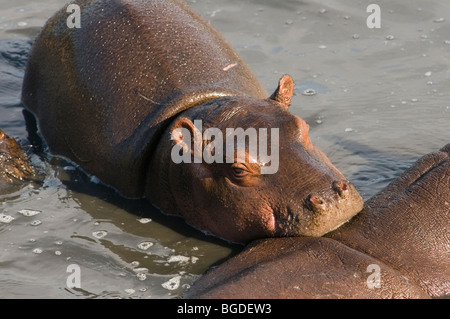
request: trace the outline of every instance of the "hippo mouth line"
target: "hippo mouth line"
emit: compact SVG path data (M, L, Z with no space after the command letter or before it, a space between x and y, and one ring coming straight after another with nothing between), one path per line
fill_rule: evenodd
M273 213L273 228L276 237L297 236L320 236L339 227L350 219L352 217L335 219L337 223L330 224L328 223L332 216L336 216L335 211L331 210L324 212L326 216L323 215L319 216L308 208L304 208L301 213L296 213L289 207L282 213Z

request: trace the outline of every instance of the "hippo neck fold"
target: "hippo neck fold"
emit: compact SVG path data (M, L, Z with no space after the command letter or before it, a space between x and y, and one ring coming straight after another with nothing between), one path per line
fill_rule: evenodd
M173 119L180 114L185 111L196 106L210 101L214 99L226 97L234 97L245 96L244 94L235 91L223 89L209 89L207 90L194 91L183 95L174 99L170 102L164 106L164 108L160 114L155 118L150 126L158 126L162 122L167 119Z
M164 133L175 119L186 111L217 99L228 97L241 97L246 95L242 93L230 90L215 88L217 89L210 89L196 90L188 93L182 94L168 102L163 104L147 99L145 95L141 94L142 99L146 100L154 107L158 107L160 112L153 113L145 120L131 137L125 140L120 143L122 152L121 156L129 156L133 154L131 161L132 165L128 168L131 172L128 185L126 189L117 189L122 193L126 195L128 194L132 197L140 196L144 193L145 179L151 177L155 172L149 171L149 164L156 155L156 149Z

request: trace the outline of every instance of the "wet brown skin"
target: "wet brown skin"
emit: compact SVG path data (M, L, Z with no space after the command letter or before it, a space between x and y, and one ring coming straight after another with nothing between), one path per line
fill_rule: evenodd
M0 129L0 190L8 185L20 183L35 174L33 170L22 150L15 139L10 137Z
M355 188L309 140L307 123L288 111L294 88L293 79L287 75L281 78L277 89L270 97L245 63L220 34L181 1L118 1L93 0L75 2L81 6L82 27L71 29L66 26L67 13L65 7L48 21L33 45L23 83L22 102L38 118L40 130L53 154L65 156L127 197L146 197L165 213L183 216L187 222L197 228L234 242L246 242L260 237L301 235L320 236L334 229L361 210L363 202ZM280 128L280 143L279 148L280 160L278 173L261 175L261 160L246 158L244 163L212 164L175 164L170 157L173 146L184 141L183 137L171 138L174 129L181 127L192 131L195 119L202 119L205 127L230 128Z
M450 143L439 151L426 155L379 193L365 203L364 210L344 225L320 238L300 237L262 239L249 244L245 250L200 278L186 294L184 298L418 298L441 297L450 295L449 231L450 203ZM374 264L380 267L380 288L368 289L367 278L374 273L373 269L367 270L368 266Z

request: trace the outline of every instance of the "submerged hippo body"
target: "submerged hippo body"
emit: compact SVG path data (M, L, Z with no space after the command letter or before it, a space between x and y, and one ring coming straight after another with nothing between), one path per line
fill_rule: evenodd
M34 172L25 155L15 139L9 136L0 129L0 192L11 185L15 184L19 184L23 181L34 175Z
M251 244L242 252L201 277L186 294L185 298L415 298L442 297L450 294L450 264L449 260L450 238L450 143L438 152L426 155L374 197L367 201L363 210L348 223L320 238L300 237L261 239Z
M188 7L184 1L129 1L90 0L73 2L81 6L81 28L68 28L66 22L68 15L65 7L48 21L33 45L24 79L22 98L24 104L39 119L39 128L52 153L67 157L127 197L145 196L165 213L183 216L191 225L231 241L244 242L258 237L296 235L320 236L342 224L361 209L363 201L353 186L309 140L307 123L287 110L294 90L291 76L284 76L279 82L278 88L270 97L243 61L219 34ZM195 134L194 120L202 120L203 128L219 128L225 136L226 128L279 129L279 168L275 174L261 174L261 169L266 163L245 153L239 160L237 154L234 163L173 163L171 151L176 143L188 146L186 136L173 134L177 128ZM201 148L211 141L204 140Z

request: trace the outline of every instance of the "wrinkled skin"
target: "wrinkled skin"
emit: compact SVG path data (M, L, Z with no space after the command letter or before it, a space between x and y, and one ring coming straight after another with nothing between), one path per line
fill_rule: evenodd
M426 155L374 197L367 201L362 212L336 230L320 238L302 237L261 239L248 245L244 251L201 277L186 294L184 298L418 298L441 297L450 295L449 233L450 201L450 143L438 152ZM380 288L368 288L367 279L375 270L368 265L378 265L380 271Z
M165 213L183 216L187 222L197 228L234 242L246 242L259 237L301 235L320 236L334 229L361 210L363 201L354 187L309 140L307 123L288 111L294 88L293 79L287 75L280 79L277 89L270 97L245 63L216 30L190 9L184 1L129 1L90 0L74 2L80 5L82 14L82 28L69 29L66 24L67 14L65 7L49 20L33 45L23 83L22 102L38 118L40 130L53 154L65 156L127 197L146 197ZM262 160L244 156L244 163L189 163L175 164L170 158L171 151L176 143L188 143L185 136L173 136L174 129L182 127L193 133L193 121L202 119L206 127L216 127L223 131L229 127L280 128L279 169L275 174L261 174Z
M10 137L1 130L0 131L0 190L8 186L8 185L20 183L32 176L34 172L22 150L15 139Z

